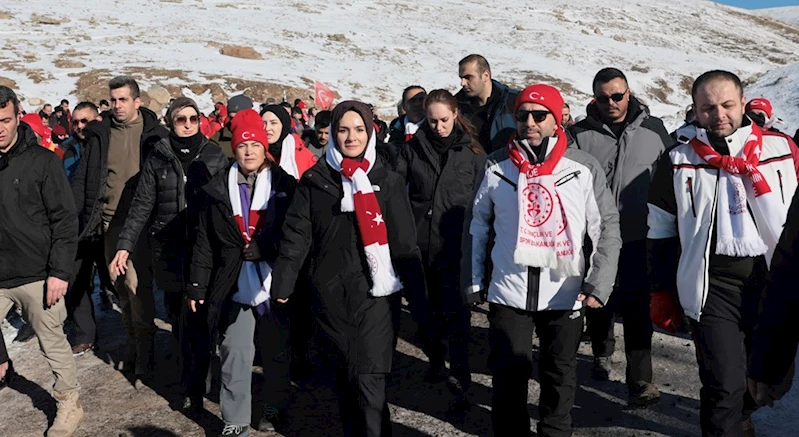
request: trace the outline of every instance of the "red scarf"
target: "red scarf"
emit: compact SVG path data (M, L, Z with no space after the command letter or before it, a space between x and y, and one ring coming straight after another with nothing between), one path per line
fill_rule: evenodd
M736 175L740 174L748 177L752 184L755 198L771 192L771 188L762 174L757 168L759 164L763 146L763 138L762 131L756 124L752 123L752 132L747 139L743 149L744 158L729 156L723 156L711 146L696 138L691 139L691 144L695 151L709 164L730 174Z
M372 192L355 191L353 194L354 209L364 247L367 247L373 244L384 245L388 245L388 237L385 223L382 219L382 213L378 204L376 195ZM359 169L363 170L365 174L369 168L369 161L365 159L359 161L349 158L344 158L341 163L341 174L351 181L355 172Z
M531 164L527 158L522 154L514 144L517 138L515 134L511 137L507 145L509 156L511 160L521 173L525 173L528 178L551 175L554 169L564 155L567 148L567 142L565 133L561 130L556 131L557 141L552 151L549 155L543 162L536 164Z

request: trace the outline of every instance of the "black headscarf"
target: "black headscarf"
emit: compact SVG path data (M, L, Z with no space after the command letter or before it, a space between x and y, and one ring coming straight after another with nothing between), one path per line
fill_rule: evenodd
M269 153L278 161L282 153L282 144L286 137L289 135L291 127L291 118L290 116L283 106L277 105L267 105L261 110L260 115L263 116L267 111L272 113L282 122L282 128L279 139L268 146Z
M339 103L333 110L332 113L330 128L331 141L338 128L338 125L346 112L353 111L360 115L365 125L367 133L367 145L374 134L374 129L373 114L368 105L358 101L350 100ZM358 160L362 159L366 149L365 147L363 154L357 158ZM337 147L341 147L342 146L336 143Z

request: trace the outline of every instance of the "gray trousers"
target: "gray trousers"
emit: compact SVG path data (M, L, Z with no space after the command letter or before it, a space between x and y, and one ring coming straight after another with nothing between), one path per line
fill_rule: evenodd
M259 339L262 355L263 374L266 386L262 388L264 406L282 409L287 401L291 388L289 376L289 333L288 308L284 305L272 304L272 312L260 317L254 309L231 301L223 310L220 326L221 340L221 380L220 407L223 419L226 423L243 426L251 424L252 415L252 368L255 351L254 339L255 331L259 329Z

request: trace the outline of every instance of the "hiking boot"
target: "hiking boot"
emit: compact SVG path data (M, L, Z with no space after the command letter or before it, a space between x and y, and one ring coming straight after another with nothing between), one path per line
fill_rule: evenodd
M187 414L194 413L198 413L202 411L204 407L203 402L203 396L186 396L184 395L172 403L172 408Z
M594 364L592 370L592 378L597 381L609 381L612 369L611 366L611 357L594 357Z
M250 435L249 428L248 426L235 425L226 423L223 429L219 435L219 437L246 437Z
M46 433L46 437L70 437L75 433L82 421L84 416L84 412L80 401L78 392L73 392L64 394L54 391L53 396L57 402L57 414L52 425Z
M752 417L750 417L742 421L743 437L756 437L756 434L753 422L751 418Z
M280 412L277 408L269 406L270 407L264 407L264 410L255 429L259 431L275 431L276 427L281 420L281 416Z
M93 344L89 343L83 343L72 346L71 350L72 350L73 357L79 357L93 350L94 348Z
M21 343L25 343L29 341L35 337L35 333L30 323L25 323L19 330L16 337L14 338L13 342Z
M643 381L637 381L628 387L629 395L628 402L628 406L634 408L645 408L651 405L658 403L660 396L659 390L657 388L654 384Z

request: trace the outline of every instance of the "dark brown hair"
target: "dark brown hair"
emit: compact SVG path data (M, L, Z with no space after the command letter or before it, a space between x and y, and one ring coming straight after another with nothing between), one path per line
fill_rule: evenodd
M425 111L431 104L438 103L446 105L453 113L458 113L455 122L455 127L459 128L469 135L471 140L470 149L476 154L481 154L485 153L484 148L480 145L476 135L475 130L470 121L463 117L461 113L458 109L458 103L456 99L448 90L442 89L436 89L429 93L426 98L424 104Z

